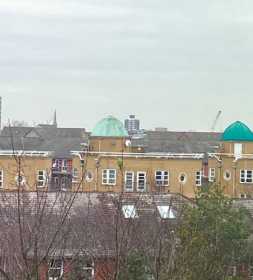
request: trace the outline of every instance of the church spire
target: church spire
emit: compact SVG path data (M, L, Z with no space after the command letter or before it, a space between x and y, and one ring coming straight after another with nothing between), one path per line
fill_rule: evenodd
M57 126L57 114L55 109L54 113L54 117L53 124L56 128Z

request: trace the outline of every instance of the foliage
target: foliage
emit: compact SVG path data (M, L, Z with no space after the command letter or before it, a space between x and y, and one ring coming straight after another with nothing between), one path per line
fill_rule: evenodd
M72 263L70 272L68 274L67 278L70 280L90 280L92 276L92 264L90 260L88 260L84 257L79 257L81 258L76 258L73 263Z
M249 229L248 216L246 210L242 208L237 208L233 207L232 200L226 197L218 186L214 185L210 187L203 188L197 193L196 202L196 207L186 207L184 211L182 221L176 234L179 241L180 240L175 259L174 272L174 279L187 280L205 279L216 280L227 279L229 266L239 263L244 254L246 246L246 241L249 236Z
M140 280L147 280L152 279L151 273L150 273L147 259L144 254L138 251L133 251L127 256L126 263L122 265L122 267L120 271L118 279L121 280L127 280L131 279Z

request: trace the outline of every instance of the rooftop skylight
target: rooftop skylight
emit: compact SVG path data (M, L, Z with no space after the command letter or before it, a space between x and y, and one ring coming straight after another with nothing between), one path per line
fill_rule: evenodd
M135 206L133 205L123 205L122 207L122 211L125 218L129 219L130 218L136 218L138 217Z
M172 210L170 206L157 206L157 208L162 219L174 219L176 218L175 213L176 212Z

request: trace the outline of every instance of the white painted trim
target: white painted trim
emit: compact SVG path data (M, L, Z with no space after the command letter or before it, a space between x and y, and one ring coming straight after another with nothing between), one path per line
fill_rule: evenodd
M232 153L208 153L208 157L212 158L216 158L217 160L217 156L224 156L228 157L235 158L235 155ZM243 154L240 156L241 157L236 159L253 159L253 154Z
M0 156L38 156L47 157L53 154L51 153L53 152L45 151L31 151L15 150L16 151L8 150L0 150Z
M109 152L105 152L87 151L89 152L81 151L71 151L70 153L73 155L78 155L78 153L82 154L95 155L106 156L117 157L121 156L122 157L144 158L163 158L167 159L170 158L175 159L173 158L186 159L203 159L204 157L204 153L188 153L190 154L184 153L121 153Z

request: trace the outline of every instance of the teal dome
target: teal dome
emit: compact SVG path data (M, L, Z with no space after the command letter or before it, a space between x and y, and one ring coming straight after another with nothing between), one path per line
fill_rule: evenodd
M253 134L249 127L247 126L243 123L239 121L236 121L228 127L227 127L222 136L222 141L253 141Z
M123 125L121 121L112 116L108 116L100 121L101 122L98 122L94 129L92 131L91 136L96 137L128 137L128 134Z

